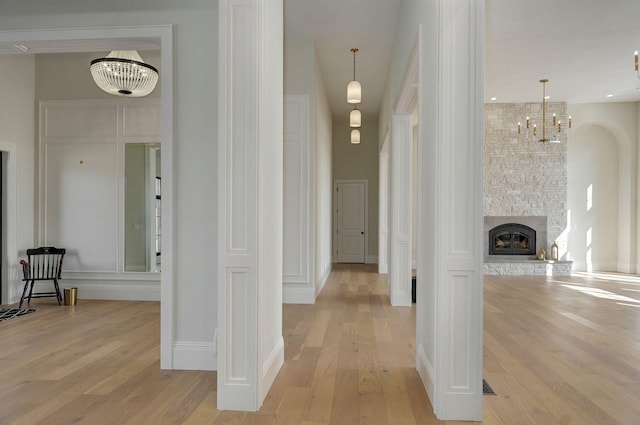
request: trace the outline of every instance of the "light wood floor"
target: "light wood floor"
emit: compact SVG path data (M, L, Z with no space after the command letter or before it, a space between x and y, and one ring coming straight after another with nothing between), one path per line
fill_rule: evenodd
M216 411L215 372L159 371L159 303L79 300L78 305L58 307L53 298L33 301L39 312L0 323L0 424L299 424L304 425L337 424L462 424L435 420L415 367L415 308L393 308L388 305L383 279L371 266L336 266L316 305L284 305L285 364L259 413ZM640 424L640 276L610 275L603 278L485 277L485 377L498 395L484 397L485 424L570 424L575 425Z

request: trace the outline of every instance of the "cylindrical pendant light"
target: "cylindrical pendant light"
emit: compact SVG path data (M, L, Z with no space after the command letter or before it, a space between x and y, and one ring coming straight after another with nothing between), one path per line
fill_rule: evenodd
M356 104L361 103L362 99L362 93L361 84L356 80L355 65L357 48L352 48L351 50L353 53L354 58L353 73L353 80L348 83L347 90L347 102L351 104Z
M354 109L350 112L349 119L350 127L361 127L361 111L354 107Z
M352 129L351 132L351 144L359 144L360 142L360 131L357 129Z

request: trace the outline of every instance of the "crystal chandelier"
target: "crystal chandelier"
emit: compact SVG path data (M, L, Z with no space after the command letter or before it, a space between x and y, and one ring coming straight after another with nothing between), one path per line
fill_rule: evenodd
M120 50L118 51L113 51L104 58L95 59L91 61L90 70L96 84L104 91L113 95L132 97L143 97L149 94L156 86L158 79L158 72L156 68L144 62L136 50Z

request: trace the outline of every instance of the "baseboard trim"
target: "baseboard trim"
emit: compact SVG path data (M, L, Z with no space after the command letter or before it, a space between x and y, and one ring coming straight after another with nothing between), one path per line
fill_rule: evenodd
M390 301L392 306L397 307L404 307L411 306L412 304L411 295L405 292L396 292L391 294Z
M328 280L329 277L331 273L333 264L329 263L326 268L326 269L325 273L320 276L317 282L315 294L316 298L319 294Z
M284 340L282 336L280 336L277 341L271 352L264 363L262 369L262 387L260 397L260 405L263 401L276 378L280 370L284 363Z
M290 287L285 282L283 290L283 303L288 304L315 304L315 291L310 287Z
M424 345L420 344L417 350L416 367L432 406L434 405L435 384L434 381L434 369L429 361L423 346Z
M134 281L112 280L104 280L86 281L71 279L64 279L60 281L61 290L64 288L74 287L78 288L78 299L120 300L141 301L160 301L161 297L160 281Z
M206 342L178 341L173 344L173 369L180 370L192 370L213 371L217 370L217 359L215 343Z

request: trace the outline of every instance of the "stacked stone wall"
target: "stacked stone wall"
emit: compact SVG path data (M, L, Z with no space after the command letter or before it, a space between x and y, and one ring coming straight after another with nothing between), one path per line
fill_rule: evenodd
M531 103L508 104L496 103L485 105L484 176L484 216L547 216L547 245L557 241L561 253L566 252L567 240L567 103L547 103L545 136L550 139L559 134L557 143L548 142L544 143L537 141L543 137L542 112L542 105ZM532 128L526 130L526 117L530 117L530 122L537 125L537 135L533 136ZM552 117L553 113L561 124L561 132L557 134L557 127L552 126ZM521 133L518 135L518 122L521 122Z

